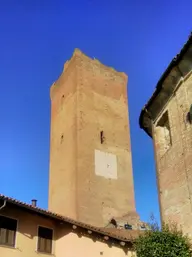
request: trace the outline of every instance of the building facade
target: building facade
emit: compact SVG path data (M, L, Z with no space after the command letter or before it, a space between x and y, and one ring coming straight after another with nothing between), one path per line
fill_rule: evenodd
M172 61L158 83L155 91L151 98L143 109L140 116L140 126L153 139L156 162L156 167L158 187L160 208L162 221L167 223L171 222L175 222L187 233L192 237L192 35L191 35L181 51Z
M135 253L133 250L133 242L135 238L141 232L133 231L118 231L120 232L101 229L81 223L71 219L57 215L51 212L39 208L2 195L0 195L0 256L5 257L44 257L46 256L65 257L83 256L88 257L92 256L94 257L105 256L109 257L113 256L124 257L136 257Z
M126 74L116 71L112 68L105 66L98 61L90 58L83 54L80 50L76 49L71 59L64 64L64 69L58 80L51 86L51 124L50 157L49 196L49 210L99 227L103 227L108 225L112 218L121 218L126 222L127 219L132 220L137 223L139 218L136 212L133 181L131 148L128 107L127 92L127 78Z

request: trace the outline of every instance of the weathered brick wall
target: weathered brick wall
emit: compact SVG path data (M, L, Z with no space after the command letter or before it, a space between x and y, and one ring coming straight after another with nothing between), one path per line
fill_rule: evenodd
M53 87L52 92L52 116L50 182L50 209L65 215L73 217L75 212L78 220L98 226L105 226L113 216L117 217L125 215L130 211L135 211L134 189L133 187L132 164L129 125L128 116L127 89L127 76L101 64L96 60L92 60L76 49L74 56L65 66L66 70ZM61 110L61 103L60 101L62 94L66 95L63 101L63 110ZM62 146L59 141L61 133L65 134ZM100 135L101 131L103 131L104 141L101 145ZM71 71L66 79L65 77L71 68Z
M74 66L75 62L74 57L71 61L70 66L65 67L65 72L62 73L60 77L51 88L51 127L50 150L50 161L49 184L49 209L60 214L76 218L76 169L77 133L76 111L77 107L76 94L76 74Z
M182 226L184 232L192 234L192 125L187 120L187 114L192 103L192 75L190 75L181 83L178 89L167 105L163 113L168 112L172 145L166 150L163 149L164 142L163 135L159 133L159 129L157 125L162 115L159 116L154 128L155 133L154 135L156 151L157 169L159 184L160 203L163 221L167 222L170 220L175 221Z

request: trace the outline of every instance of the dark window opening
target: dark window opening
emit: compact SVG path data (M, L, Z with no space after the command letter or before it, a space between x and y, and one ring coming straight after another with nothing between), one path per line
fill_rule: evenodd
M62 133L61 138L61 144L63 142L64 136Z
M37 250L40 252L48 253L52 253L52 246L53 234L53 230L51 229L46 228L42 227L39 227L38 230L38 246Z
M104 136L104 132L102 130L100 133L100 138L101 144L103 144L105 139Z
M124 225L125 229L130 230L132 230L132 225L128 224L126 224Z
M110 223L114 226L117 227L117 223L115 219L111 219Z
M146 230L146 226L145 225L141 225L140 228L142 230Z
M63 108L64 96L63 94L60 100L60 107L62 111Z
M192 106L191 104L190 109L187 115L187 120L191 125L192 123Z
M172 144L171 132L170 128L168 112L166 111L162 116L158 122L157 125L156 130L158 130L158 136L157 140L160 142L162 150L162 152L164 152L168 149L169 149Z
M0 216L0 245L5 245L13 247L15 246L16 231L17 227L17 220L2 216Z

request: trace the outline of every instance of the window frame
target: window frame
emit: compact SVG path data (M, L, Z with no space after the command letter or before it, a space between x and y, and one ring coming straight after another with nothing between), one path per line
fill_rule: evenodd
M1 247L16 248L17 244L17 236L18 228L19 220L16 218L11 216L0 214L0 217L4 217L8 219L11 219L16 221L16 227L14 237L14 245L4 244L3 245L0 241L0 247Z
M157 127L159 127L163 128L163 135L166 143L167 140L167 136L165 132L165 129L166 127L169 133L169 143L167 144L168 146L166 149L164 146L164 149L160 155L160 158L164 156L172 147L173 143L173 139L172 130L170 125L171 121L169 113L170 113L169 109L167 108L163 110L163 111L156 121L154 126L156 130Z
M51 227L43 225L38 225L37 228L37 235L36 248L36 252L44 254L48 254L52 255L53 253L54 247L54 243L53 245L54 241L54 229ZM43 228L47 229L52 230L52 238L51 242L52 240L51 248L51 252L41 251L40 252L38 245L39 247L39 229L40 227Z

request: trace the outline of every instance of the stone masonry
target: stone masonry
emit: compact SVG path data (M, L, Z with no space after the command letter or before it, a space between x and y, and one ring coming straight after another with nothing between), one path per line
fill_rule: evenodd
M116 71L112 68L104 66L98 60L92 59L83 54L80 50L76 49L71 59L65 63L63 72L59 78L51 87L51 125L50 158L49 197L49 209L54 212L73 218L79 221L98 226L106 226L113 217L122 217L130 213L137 217L135 206L132 166L131 146L130 137L127 94L127 78L126 74Z
M189 235L192 239L192 32L187 41L179 53L175 56L166 69L159 80L152 96L142 110L139 119L140 127L153 139L156 165L157 180L161 218L164 223L177 223L178 227L182 229L184 233Z
M154 126L154 137L156 152L157 170L158 174L159 186L160 201L162 217L163 221L167 222L171 221L175 221L184 231L192 236L192 126L188 120L187 117L192 101L192 74L190 74L180 84L179 88L171 98L165 108L159 116ZM159 127L158 123L167 111L169 124L169 132L170 134L166 140L166 133L159 133ZM167 144L166 141L171 142Z

